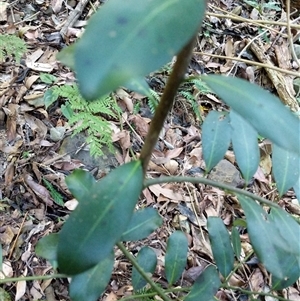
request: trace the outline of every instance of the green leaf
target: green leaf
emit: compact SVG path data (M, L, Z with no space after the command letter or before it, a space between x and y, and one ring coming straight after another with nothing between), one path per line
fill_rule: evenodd
M35 248L35 254L49 261L54 269L58 268L57 267L57 251L59 236L59 234L55 233L44 237L39 240Z
M128 88L128 89L136 92L149 97L150 94L151 96L150 90L151 92L151 90L148 84L145 79L145 78L141 77L143 78L138 78L132 79L126 84L126 88Z
M66 178L66 181L68 188L75 198L80 202L89 202L89 198L88 197L93 189L95 189L95 186L99 185L93 177L89 172L81 169L76 169L73 173Z
M292 217L290 216L280 208L272 208L270 216L258 204L247 197L241 195L237 195L239 200L245 213L247 220L247 228L251 242L257 256L276 280L277 287L281 287L284 282L288 283L298 277L300 277L299 271L300 267L299 240L300 227Z
M55 93L54 93L52 89L48 89L45 93L43 98L45 107L46 107L47 110L51 104L52 105L58 98L58 95Z
M244 119L233 110L230 110L230 123L232 128L231 137L234 151L238 165L241 171L246 182L249 183L250 180L255 173L258 167L260 155L259 154L259 149L257 139L258 134L256 130Z
M184 270L186 263L187 259L188 245L187 237L183 232L179 231L174 231L171 235L168 240L167 244L167 248L165 258L165 271L167 280L170 286L177 281L181 276Z
M71 69L74 70L75 68L75 57L74 59L75 52L75 48L76 44L73 44L69 46L64 48L63 50L56 55L57 60L61 61L63 63Z
M238 260L240 258L241 252L241 241L239 232L236 227L233 227L231 233L231 239L234 252Z
M113 270L114 260L114 255L112 252L111 254L92 268L83 273L77 275L73 277L70 286L70 296L73 301L94 301L98 300L98 299L105 289L111 277L111 274Z
M276 181L278 191L281 197L287 190L293 186L299 178L300 172L299 174L300 164L300 158L297 154L293 153L280 147L273 143L272 151L273 150L272 156L273 170L274 177Z
M91 18L82 37L75 45L75 67L81 92L85 99L93 100L114 90L120 86L124 86L133 78L138 78L144 76L169 62L192 37L198 30L204 15L207 1L199 0L182 1L178 0L156 0L148 1L130 0L125 1L111 0L106 3ZM68 65L72 64L72 59L65 55L63 56L69 60ZM188 18L181 17L183 11ZM64 61L61 55L59 59ZM101 39L98 38L101 32Z
M190 301L209 300L213 300L214 295L216 294L221 285L218 272L214 266L210 265L204 270L196 280L192 287L190 292L184 299L184 301Z
M234 265L234 254L233 249L231 243L229 234L222 220L218 217L209 217L207 222L207 226L213 255L217 266L221 274L226 278L230 273L233 269Z
M51 84L56 82L58 81L57 77L51 74L45 73L41 73L40 76L40 80L45 83L47 84Z
M300 177L299 175L298 179L293 187L295 193L298 200L299 205L300 203Z
M136 258L137 263L138 263L146 273L152 274L155 270L157 262L157 258L155 252L149 247L143 247L139 252ZM135 291L137 291L143 288L147 283L145 279L141 276L137 270L133 267L132 272L132 284Z
M161 226L163 221L161 217L158 213L154 208L145 208L134 212L129 225L127 229L123 234L120 240L125 241L136 241L145 238L149 235L156 229Z
M277 290L281 290L293 284L299 279L300 275L300 254L299 241L300 225L286 212L280 208L272 208L269 217L270 220L278 232L278 236L283 240L288 250L288 254L287 255L286 250L282 250L281 255L281 264L284 270L285 276L282 280L273 275L272 278L272 287Z
M110 254L114 246L128 226L137 201L143 186L143 172L140 160L120 166L114 170L104 178L97 182L89 176L84 171L77 171L71 176L66 179L67 184L69 189L77 199L79 203L76 209L70 216L64 225L59 235L58 256L58 263L61 272L70 275L79 274L93 267Z
M65 104L61 105L61 111L65 118L66 117L69 121L72 117L73 115L74 117L74 112L70 103L68 102Z
M237 78L219 76L215 75L209 75L202 78L208 85L220 98L243 118L249 122L263 137L268 138L279 146L292 152L300 154L299 134L300 120L287 108L282 104L278 98L258 86Z
M209 171L224 157L225 153L228 149L230 143L231 133L231 128L229 123L229 119L227 113L223 112L211 111L206 118L203 124L202 131L202 135L203 155L206 165L206 170Z

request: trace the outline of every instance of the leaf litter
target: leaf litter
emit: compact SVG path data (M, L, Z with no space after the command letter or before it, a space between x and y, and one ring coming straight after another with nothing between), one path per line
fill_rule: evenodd
M132 154L138 155L149 127L155 104L142 95L120 89L114 94L122 111L120 120L107 118L111 125L113 142L119 147L112 167L110 162L100 166L93 161L87 161L89 150L87 143L75 144L75 150L66 150L61 146L74 129L61 113L62 100L58 100L46 109L43 96L50 86L51 78L45 80L45 74L54 76L57 84L70 84L75 81L74 74L57 62L55 56L67 44L73 43L80 35L93 9L86 1L53 1L26 1L2 5L0 10L1 34L17 34L27 44L27 50L18 64L12 56L6 56L0 67L0 239L3 255L2 271L0 276L45 275L51 273L51 265L35 255L34 248L40 238L50 233L59 231L64 221L77 204L66 187L65 176L74 169L84 167L98 178L104 177L114 166L130 161ZM189 75L208 73L230 74L254 82L275 93L275 88L285 103L295 110L300 108L296 100L292 77L274 72L267 73L256 67L238 59L257 60L263 62L271 56L274 65L284 69L297 70L288 51L287 37L279 34L280 25L268 26L256 22L262 19L281 20L285 15L285 8L276 3L272 8L264 7L261 15L251 3L211 0L209 4L208 14L188 71ZM164 219L164 225L143 241L128 243L127 247L134 254L144 245L151 246L159 260L153 280L167 288L164 272L164 260L167 237L176 229L184 229L189 239L189 255L183 278L176 284L180 286L190 285L212 260L212 253L206 230L206 219L210 216L220 216L229 230L235 220L243 218L244 214L236 198L216 188L198 184L176 184L152 185L144 190L139 203L140 207L148 206L156 208ZM162 175L176 175L203 176L205 167L202 157L201 124L209 111L225 108L217 97L196 83L184 84L184 93L178 93L178 98L161 134L149 166L148 177L158 177ZM69 300L67 280L53 280L44 281L20 282L15 286L9 282L2 287L16 300L39 299L45 297L49 300ZM279 195L273 187L271 153L268 142L260 143L261 158L260 165L248 190L275 202ZM101 300L116 300L134 293L130 280L129 264L120 252L116 250L116 264L111 280ZM258 264L248 264L236 271L229 280L229 284L241 287L249 287L254 291L268 292L269 274ZM151 88L160 96L170 70L168 66L146 78ZM291 189L279 201L279 205L295 216L299 221L300 211ZM241 228L240 235L242 243L241 258L245 258L252 250L248 235ZM242 297L238 291L220 290L216 296L222 301ZM300 292L299 283L287 289L282 293L288 299L299 300ZM59 127L66 129L61 138L55 139L50 134L51 130ZM227 162L236 163L233 152L228 151L225 156ZM244 46L249 38L254 41L251 51ZM55 199L58 194L65 205L58 204ZM240 22L231 16L247 18ZM81 150L85 150L83 157L76 156ZM284 87L284 91L279 91L278 86ZM100 1L95 1L94 6L98 6ZM236 56L237 60L227 58Z

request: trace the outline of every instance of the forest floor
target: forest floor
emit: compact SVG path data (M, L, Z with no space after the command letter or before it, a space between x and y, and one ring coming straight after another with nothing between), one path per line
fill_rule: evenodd
M103 150L105 155L96 159L90 156L84 133L71 137L76 125L71 125L61 112L67 98L61 97L46 108L44 94L52 87L75 83L75 75L57 61L56 54L66 45L72 44L81 34L95 7L103 4L98 1L21 0L17 1L0 2L0 34L15 34L25 41L27 49L18 65L14 56L5 56L0 64L0 240L2 247L2 273L7 277L38 275L47 275L53 273L50 264L35 255L35 246L39 239L50 233L58 232L76 203L65 184L65 177L76 168L84 168L90 171L96 178L100 178L115 166L128 162L132 156L139 154L156 104L142 95L121 89L114 94L122 113L122 119L107 119L113 129L112 136L117 150L116 154ZM300 82L294 76L273 70L269 72L255 64L268 62L282 69L296 72L300 71L289 50L292 42L300 58L300 20L296 13L290 16L293 41L286 36L286 8L281 2L214 0L209 2L207 14L188 71L189 75L216 73L244 78L259 85L278 96L295 111L299 110L300 92ZM175 229L184 229L189 238L189 255L185 273L178 286L191 284L206 266L212 262L210 245L205 228L207 216L220 216L229 230L234 220L245 216L236 198L219 189L204 185L173 184L155 185L144 190L138 206L157 208L164 221L163 225L144 241L126 244L133 255L144 245L151 246L158 256L158 266L153 278L162 286L166 286L163 264L167 236ZM162 175L203 175L204 162L202 158L201 137L201 124L209 111L227 108L217 97L198 82L187 82L180 88L174 108L166 122L148 171L148 177L158 177ZM277 203L288 212L299 219L300 208L292 189L279 199L272 176L271 143L263 139L260 143L261 160L259 168L247 190ZM7 283L1 287L10 294L12 300L39 300L58 301L69 300L67 278L50 280ZM231 285L257 292L268 292L270 280L268 272L252 258L229 279ZM115 268L108 286L100 300L112 301L131 294L133 290L130 279L130 265L117 249ZM236 165L233 151L229 150L225 157L226 161L217 166L209 176L213 179L240 186L241 175ZM161 95L172 66L172 63L147 77L150 87L155 91L154 98ZM217 296L219 300L250 300L250 297L239 291L221 290ZM277 293L283 297L290 300L300 300L300 280L296 284ZM243 257L252 249L247 233L240 233ZM256 296L257 300L277 300L274 298Z

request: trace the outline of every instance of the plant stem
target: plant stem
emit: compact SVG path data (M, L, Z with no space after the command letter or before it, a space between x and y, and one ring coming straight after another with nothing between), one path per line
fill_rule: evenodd
M166 296L164 290L162 289L148 276L137 262L136 260L126 248L122 242L118 242L117 245L118 247L123 253L126 257L132 264L136 269L148 283L149 283L153 290L155 290L160 297L165 301L172 301L171 299Z
M255 195L249 192L242 189L236 188L230 185L225 184L221 183L215 181L200 177L195 178L195 177L173 176L169 176L167 177L162 177L154 179L145 179L144 184L145 188L152 185L164 183L168 183L175 182L180 183L184 182L197 183L201 183L207 185L213 186L236 194L240 194L250 198L256 200L260 203L264 204L271 207L280 208L277 204Z
M136 299L140 299L148 297L154 297L158 294L155 292L144 292L146 293L142 293L134 295L133 295L119 299L122 301L130 301ZM189 292L191 289L191 287L185 287L181 288L175 287L177 288L168 289L164 290L165 293L169 293L184 292Z
M53 275L37 276L30 276L22 277L24 276L19 277L15 277L9 278L0 279L0 284L10 282L28 281L37 280L46 280L54 278L67 278L67 276L63 274L51 274Z
M150 128L148 133L143 147L141 151L140 159L142 162L144 173L146 173L147 167L151 157L152 152L156 144L158 139L165 120L167 116L173 105L176 94L179 87L184 78L192 53L196 36L195 34L193 37L180 52L178 55L171 74L168 80L162 96L158 106L156 109L155 114L151 122Z

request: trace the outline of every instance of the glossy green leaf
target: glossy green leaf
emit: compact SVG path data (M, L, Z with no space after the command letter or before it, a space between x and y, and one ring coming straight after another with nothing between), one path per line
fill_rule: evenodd
M188 243L186 235L181 231L176 231L172 233L167 242L167 248L165 256L165 271L167 280L170 285L174 284L181 276L184 270L186 265L188 248Z
M300 154L299 134L300 120L287 108L283 105L279 99L270 93L264 90L260 87L238 78L227 77L214 75L207 76L204 76L202 79L220 98L243 118L249 122L263 137L268 138L273 142L285 149Z
M74 70L75 68L75 49L76 43L64 48L63 49L63 50L56 55L57 60L61 61L62 62L71 69Z
M163 221L161 217L158 213L154 208L147 208L136 211L133 215L127 229L123 234L120 240L125 241L134 241L146 238L149 235L156 229L161 226Z
M279 288L278 279L282 281L286 279L293 280L297 271L294 266L298 264L298 274L299 272L299 225L289 216L279 208L272 208L273 213L267 214L259 204L247 197L240 195L238 197L246 216L247 220L247 228L251 242L257 256L267 269L275 278Z
M206 118L203 124L202 129L202 137L203 155L205 162L206 166L206 170L209 171L224 157L225 153L228 149L230 143L231 135L231 128L229 123L229 119L227 113L223 112L211 111Z
M282 195L290 188L296 183L299 178L300 172L300 155L295 154L280 147L273 143L272 151L273 149L272 156L273 172L279 194ZM299 137L299 144L300 142L300 135Z
M300 203L300 175L294 186L293 187L295 193L298 200L299 205Z
M236 159L239 167L241 171L246 182L248 183L257 170L259 162L260 157L258 144L257 139L258 134L256 130L244 119L233 110L230 110L230 122L232 129L231 135L232 143Z
M89 202L89 198L91 191L95 190L95 186L99 185L92 175L88 172L84 170L80 169L75 169L73 173L66 178L66 181L68 188L75 198L80 202Z
M85 99L92 100L107 94L120 86L125 86L130 79L144 76L169 62L192 37L198 30L204 15L207 1L201 0L191 0L187 1L175 0L156 0L148 1L130 0L125 1L109 0L91 18L82 37L75 45L75 69L79 82L80 91ZM72 58L63 54L57 58L64 62L63 57L67 58L69 66L73 64ZM188 18L181 17L183 11Z
M230 273L233 269L234 265L234 254L233 249L231 243L229 234L222 220L218 217L208 217L207 225L213 256L217 266L221 274L226 278Z
M231 240L234 252L237 258L239 259L241 254L241 241L239 232L236 227L233 227L231 233Z
M95 266L83 273L77 275L72 278L70 286L70 296L73 301L96 301L104 291L111 277L111 274L113 270L114 260L114 256L112 252L111 255L107 257Z
M72 192L79 202L78 206L65 223L59 235L58 256L59 267L61 272L70 275L79 274L93 267L108 256L112 250L114 246L128 226L143 185L143 171L140 161L136 161L118 167L98 182L82 171L77 171L66 179L69 190Z
M151 89L150 88L148 84L145 79L146 78L135 78L137 79L132 79L126 84L126 88L128 88L128 89L139 93L148 97L150 94Z
M35 247L35 253L39 256L49 261L54 269L58 268L57 267L57 251L59 236L60 235L56 233L52 233L52 234L45 236L40 239Z
M216 294L221 285L221 283L217 269L214 266L210 265L204 270L196 280L192 287L190 292L184 299L184 301L192 301L209 300L213 300L214 295Z
M157 262L157 258L155 252L149 247L143 247L139 252L136 258L137 263L138 263L147 274L152 274L155 270ZM132 272L132 284L135 291L137 291L143 288L147 283L145 279L141 276L137 270L133 267Z
M286 212L280 208L272 208L269 217L270 221L274 226L278 232L278 236L283 240L286 246L285 250L281 251L281 264L284 269L285 276L281 279L273 275L272 280L272 284L273 288L277 290L281 290L291 285L297 281L300 277L300 246L299 242L300 230L300 225ZM278 250L279 253L281 250Z
M53 92L53 90L52 89L48 89L44 94L43 98L44 104L47 110L58 98L58 97L57 93Z
M40 80L44 83L48 84L52 84L58 81L58 78L55 76L51 74L47 73L40 73Z

